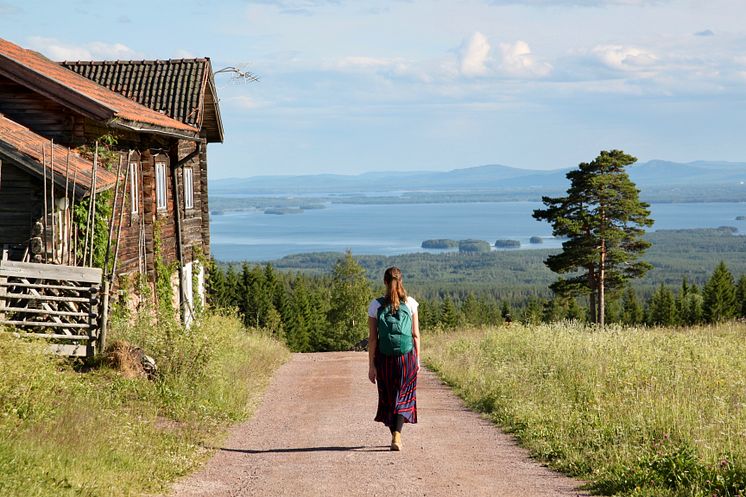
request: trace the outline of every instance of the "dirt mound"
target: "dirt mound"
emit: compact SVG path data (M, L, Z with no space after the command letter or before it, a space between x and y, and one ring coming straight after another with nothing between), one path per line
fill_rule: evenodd
M122 340L117 340L107 347L105 358L107 363L113 368L120 372L125 378L144 378L153 379L157 373L157 368L154 359L146 354L142 349L127 342Z

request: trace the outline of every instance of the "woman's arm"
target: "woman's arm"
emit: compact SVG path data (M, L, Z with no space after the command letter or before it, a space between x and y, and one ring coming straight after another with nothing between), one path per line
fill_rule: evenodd
M414 347L417 358L417 366L419 371L420 363L420 342L419 321L418 314L419 313L415 312L412 318L412 332Z
M369 369L368 377L371 382L375 383L377 374L375 364L375 356L377 348L377 319L369 316L368 321L369 334L368 341Z

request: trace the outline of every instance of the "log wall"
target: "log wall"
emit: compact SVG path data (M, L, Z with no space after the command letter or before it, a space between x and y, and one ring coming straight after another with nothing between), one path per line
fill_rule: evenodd
M6 244L11 251L10 257L15 258L21 256L27 245L30 238L34 222L42 217L43 205L43 200L41 184L33 177L23 170L7 161L3 161L0 179L0 248Z

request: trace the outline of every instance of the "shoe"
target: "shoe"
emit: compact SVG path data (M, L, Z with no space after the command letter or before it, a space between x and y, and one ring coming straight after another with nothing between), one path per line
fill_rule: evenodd
M396 431L392 433L391 451L401 451L402 448L401 433L397 431Z

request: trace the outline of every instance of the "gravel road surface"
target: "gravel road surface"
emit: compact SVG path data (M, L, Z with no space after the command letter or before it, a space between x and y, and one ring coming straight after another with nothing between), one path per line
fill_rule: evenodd
M386 427L373 421L377 403L376 387L367 380L367 354L358 352L297 354L278 371L253 419L233 429L223 445L201 470L174 484L172 495L177 497L196 496L224 497L232 496L415 496L448 497L455 496L526 497L587 495L577 489L581 482L557 474L529 459L525 450L519 448L513 440L476 414L465 409L461 401L429 371L422 369L418 381L418 424L403 427L403 452L389 451L390 435Z

